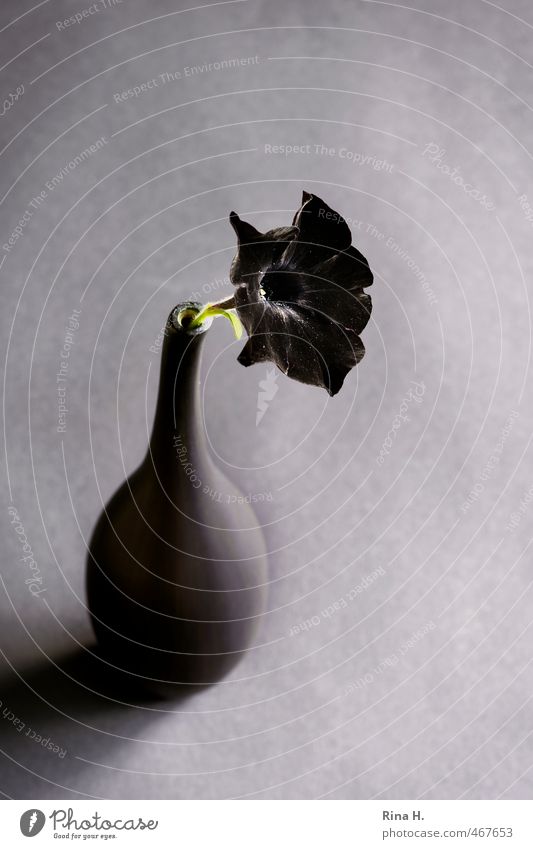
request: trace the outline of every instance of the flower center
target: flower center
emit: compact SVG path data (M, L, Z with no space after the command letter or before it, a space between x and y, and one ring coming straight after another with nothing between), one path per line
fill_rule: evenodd
M260 295L265 299L269 301L282 302L292 302L297 301L302 291L302 285L301 276L298 272L282 271L268 271L263 277L260 284Z

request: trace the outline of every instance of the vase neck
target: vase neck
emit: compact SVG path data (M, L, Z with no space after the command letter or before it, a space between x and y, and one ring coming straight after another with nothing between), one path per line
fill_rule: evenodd
M195 333L187 332L184 328L176 327L171 315L166 326L161 361L159 386L156 409L150 442L148 459L155 467L159 477L168 478L169 474L175 479L176 472L186 478L186 463L195 464L199 458L206 462L208 454L202 413L200 375L201 356L205 334L204 328Z

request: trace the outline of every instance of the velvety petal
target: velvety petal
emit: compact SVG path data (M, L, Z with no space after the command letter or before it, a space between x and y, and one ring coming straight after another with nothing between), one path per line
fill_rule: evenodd
M288 246L283 260L287 263L297 264L301 267L310 267L331 258L333 252L345 250L351 246L351 233L346 221L320 198L303 191L302 205L295 215L292 224L298 226L300 232L298 239Z
M254 335L250 336L237 358L240 363L245 366L249 366L259 362L268 361L272 360L272 353L267 344L267 335Z
M254 226L240 218L237 213L231 210L229 217L230 222L238 238L240 244L243 243L249 243L253 244L262 240L262 235Z
M373 282L373 275L371 271L367 259L354 247L352 246L341 252L335 254L319 265L319 272L324 278L328 278L350 290L369 287Z
M237 288L235 295L237 307L254 302L273 305L280 305L286 308L293 307L307 310L306 315L308 322L318 317L335 322L346 328L360 333L368 322L371 311L371 299L357 283L349 288L350 281L341 278L341 282L337 282L335 262L328 269L323 265L318 265L313 272L303 272L282 268L271 269L262 275L259 281L259 288L252 293L247 286Z
M364 346L358 334L349 328L345 328L316 313L310 321L307 311L299 307L286 308L271 304L253 304L240 316L251 335L238 358L240 363L247 366L257 362L272 361L288 376L305 383L325 388L333 396L339 391L349 370L361 360L364 354Z
M276 263L290 241L298 235L298 228L293 226L276 228L263 234L250 224L242 220L235 212L230 212L230 222L238 237L238 249L230 268L230 279L235 286L244 281L250 286L258 288L259 276Z
M304 296L299 299L298 306L299 310L308 310L309 320L318 315L325 321L333 322L348 331L362 332L370 318L372 305L370 296L361 290L354 292L348 291L339 286L333 289L331 285L319 278L314 281L314 288L309 287Z
M321 199L321 198L303 191L302 205L295 215L293 221L293 225L298 226L300 231L300 238L306 241L312 241L342 251L351 245L351 232L344 218L330 207Z
M238 359L245 366L258 362L272 361L287 375L302 382L326 388L332 396L338 392L348 371L362 359L365 349L359 335L368 322L371 312L371 299L363 290L374 281L366 258L351 244L351 235L345 220L319 198L304 192L302 205L295 215L292 227L275 228L263 234L232 213L230 219L239 239L238 249L229 274L235 287L236 308L249 337Z
M292 242L299 236L299 228L295 226L289 226L271 229L264 234L264 239L271 244L273 264L278 263L283 253L291 242Z

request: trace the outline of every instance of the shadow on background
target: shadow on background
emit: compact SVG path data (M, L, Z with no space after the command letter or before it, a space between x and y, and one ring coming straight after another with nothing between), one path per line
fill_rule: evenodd
M95 646L77 650L59 660L47 660L23 674L11 673L0 682L0 744L2 763L2 790L6 796L17 799L70 798L99 798L94 777L90 782L93 792L84 790L84 776L88 770L102 769L94 765L112 762L118 750L131 745L137 738L153 737L155 724L203 688L197 687L176 688L173 700L164 700L142 691L137 678L113 667L100 656ZM122 782L117 797L124 796L124 786Z

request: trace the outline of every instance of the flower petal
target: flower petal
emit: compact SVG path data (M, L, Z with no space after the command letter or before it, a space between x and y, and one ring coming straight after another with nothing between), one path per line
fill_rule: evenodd
M351 244L351 232L345 220L339 213L335 211L319 197L303 191L302 204L296 213L292 223L300 228L300 239L339 250L347 249Z
M268 304L265 308L258 305L248 311L248 319L254 314L256 320L249 339L238 357L239 362L246 366L259 362L272 361L288 376L301 382L325 388L332 397L339 391L347 374L363 357L365 350L361 339L355 331L315 315L311 322L305 311L298 307L290 310ZM240 313L241 319L245 325L251 323Z
M257 362L272 361L288 376L308 384L324 387L332 396L339 391L347 374L363 357L365 350L359 335L368 322L372 308L371 299L363 290L374 281L366 258L351 244L351 233L344 219L317 196L304 192L301 206L295 215L292 227L280 227L261 233L232 213L230 219L239 239L238 249L230 270L230 276L235 288L236 309L249 337L238 358L245 367Z
M240 243L254 243L262 239L262 234L251 224L242 220L235 211L231 211L229 217L230 222L237 236Z
M250 224L242 220L235 212L230 212L230 222L238 237L238 249L230 268L230 279L235 286L245 281L248 286L254 288L259 289L259 275L277 262L291 240L295 239L298 234L298 228L293 226L276 228L262 233Z
M303 268L309 268L330 258L334 252L348 249L351 244L351 232L345 220L319 197L308 193L304 191L301 206L294 217L293 224L299 227L299 237L287 247L283 259L286 264L296 264Z

